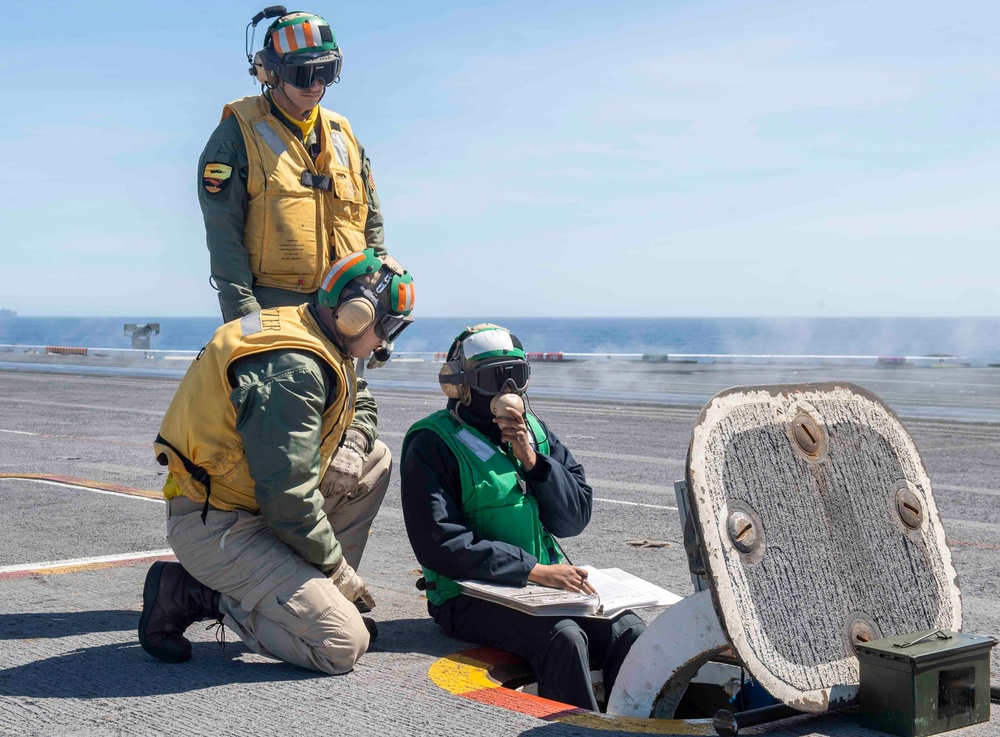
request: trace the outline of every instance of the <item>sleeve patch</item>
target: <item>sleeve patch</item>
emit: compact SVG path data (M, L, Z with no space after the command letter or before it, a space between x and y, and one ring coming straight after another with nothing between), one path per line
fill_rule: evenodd
M228 184L233 170L232 166L225 164L213 162L206 164L203 174L203 186L209 193L216 194L222 191Z
M372 171L369 165L367 177L371 190L376 190L376 185Z

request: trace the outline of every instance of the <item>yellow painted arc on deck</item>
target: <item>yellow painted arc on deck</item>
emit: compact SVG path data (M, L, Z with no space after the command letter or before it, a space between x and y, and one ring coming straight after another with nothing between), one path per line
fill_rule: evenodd
M428 675L435 684L449 692L458 695L487 688L500 688L498 684L490 678L486 669L481 663L457 653L440 659L431 665Z
M606 731L622 731L640 734L676 735L717 735L710 719L673 720L613 716L589 712L561 713L550 720L582 728ZM460 696L485 689L504 688L490 677L488 670L489 664L458 652L435 661L428 670L428 677L439 687L453 694ZM512 696L518 692L511 691Z
M159 491L147 490L67 476L38 473L0 473L0 479L47 481L54 483L88 488L117 493L154 499L163 499L163 494Z

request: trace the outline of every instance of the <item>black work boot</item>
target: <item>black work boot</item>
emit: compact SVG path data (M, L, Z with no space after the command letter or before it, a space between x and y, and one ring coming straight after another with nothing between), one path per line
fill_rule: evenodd
M370 635L370 642L376 641L378 637L378 628L376 622L371 617L362 616L363 622ZM372 611L371 606L366 602L364 598L360 597L353 602L359 612L363 615ZM369 600L372 600L369 593Z
M371 618L366 616L362 616L363 622L370 636L370 642L375 642L378 637L378 628L376 622Z
M222 615L219 609L220 594L201 584L178 563L159 561L152 565L146 577L143 593L143 610L139 621L138 632L140 643L146 652L163 661L173 663L185 662L191 658L191 644L182 634L193 622L205 619L221 620Z

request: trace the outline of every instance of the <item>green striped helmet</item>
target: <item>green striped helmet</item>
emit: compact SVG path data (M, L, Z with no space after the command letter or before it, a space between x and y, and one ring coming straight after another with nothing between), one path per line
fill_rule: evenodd
M271 47L281 57L303 53L315 54L331 53L338 50L336 39L329 24L320 16L303 12L294 12L280 17L269 28L264 48Z

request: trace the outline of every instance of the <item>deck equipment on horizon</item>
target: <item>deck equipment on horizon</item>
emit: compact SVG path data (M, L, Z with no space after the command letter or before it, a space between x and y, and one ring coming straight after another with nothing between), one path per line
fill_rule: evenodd
M132 349L146 350L150 349L150 340L151 336L160 334L160 323L137 324L130 323L123 326L125 337L131 337L132 343Z

